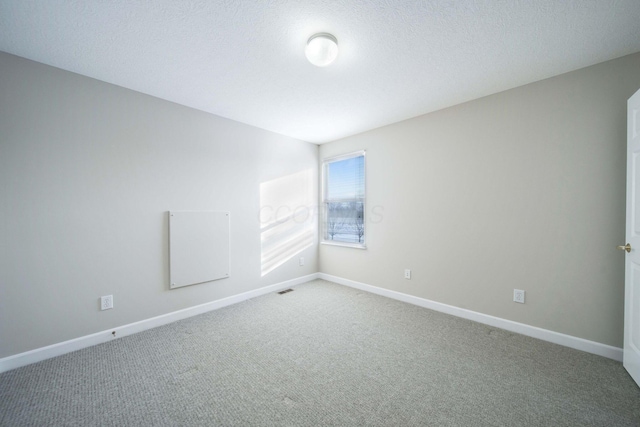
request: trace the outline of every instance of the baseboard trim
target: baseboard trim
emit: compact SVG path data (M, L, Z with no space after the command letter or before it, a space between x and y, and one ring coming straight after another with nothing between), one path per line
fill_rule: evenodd
M325 280L383 296L415 305L463 318L524 335L579 350L609 358L621 362L623 358L623 349L541 328L496 317L449 305L426 299L378 287L323 273L319 273L319 278Z
M106 342L187 318L225 307L263 295L311 281L319 278L319 273L315 273L228 297L151 318L62 342L10 356L0 359L0 373L88 347ZM116 334L114 338L113 334L114 330Z
M0 373L54 357L133 334L228 306L269 293L308 282L317 279L321 279L430 309L539 339L612 359L621 362L623 357L623 349L600 343L492 316L418 297L323 273L315 273L218 300L195 306L81 337L7 357L0 359ZM116 338L111 334L116 331Z

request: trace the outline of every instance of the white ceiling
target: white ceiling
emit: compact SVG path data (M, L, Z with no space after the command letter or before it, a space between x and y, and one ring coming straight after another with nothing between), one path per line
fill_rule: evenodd
M180 0L0 0L0 50L309 142L322 143L604 61L640 51L640 0L434 0L420 1L386 0ZM341 50L335 63L325 68L312 67L303 54L308 37L318 32L329 32L336 36Z

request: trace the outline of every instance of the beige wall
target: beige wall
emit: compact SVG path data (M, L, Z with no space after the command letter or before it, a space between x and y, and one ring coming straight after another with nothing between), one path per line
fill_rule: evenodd
M367 149L368 250L361 250L324 245L320 246L320 268L322 272L614 346L622 347L623 335L624 254L614 248L623 243L625 234L626 101L640 86L640 54L635 54L320 146L320 159L361 149ZM526 290L526 305L512 303L513 288ZM412 268L412 281L403 279L403 268ZM383 215L372 215L373 207Z
M327 246L313 247L303 250L307 265L299 267L297 257L261 277L260 190L301 174L317 179L318 147L0 52L0 322L0 358L196 305L318 271L620 347L622 343L624 255L613 248L624 241L625 141L626 99L640 87L640 53L605 63L320 146L320 158L367 148L369 213L374 207L379 215L368 215L368 250ZM231 279L168 291L167 210L231 210ZM99 295L114 294L115 309L98 311ZM527 303L521 306L511 301L513 287L527 290ZM401 278L404 267L413 269L412 281Z
M317 243L302 252L307 264L300 268L297 257L261 277L260 184L302 173L310 177L310 198L316 201L318 147L121 88L0 52L0 358L273 284L317 271ZM168 210L227 210L231 212L231 278L169 291L168 262ZM113 293L115 309L99 312L98 298Z

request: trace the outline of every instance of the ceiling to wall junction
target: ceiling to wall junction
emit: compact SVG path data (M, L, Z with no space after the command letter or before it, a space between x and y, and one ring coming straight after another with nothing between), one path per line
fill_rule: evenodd
M161 0L150 2L139 0L3 0L0 4L0 50L302 140L323 143L566 72L640 51L640 0L488 0L438 1L286 0L257 1ZM340 51L336 62L325 68L314 67L305 59L304 48L309 37L318 32L328 32L337 37Z

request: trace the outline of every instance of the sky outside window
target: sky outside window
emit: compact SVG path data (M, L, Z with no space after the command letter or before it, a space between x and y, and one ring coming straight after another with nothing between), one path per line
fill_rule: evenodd
M364 155L334 162L328 164L328 168L327 199L331 200L340 199L356 199L364 197Z

